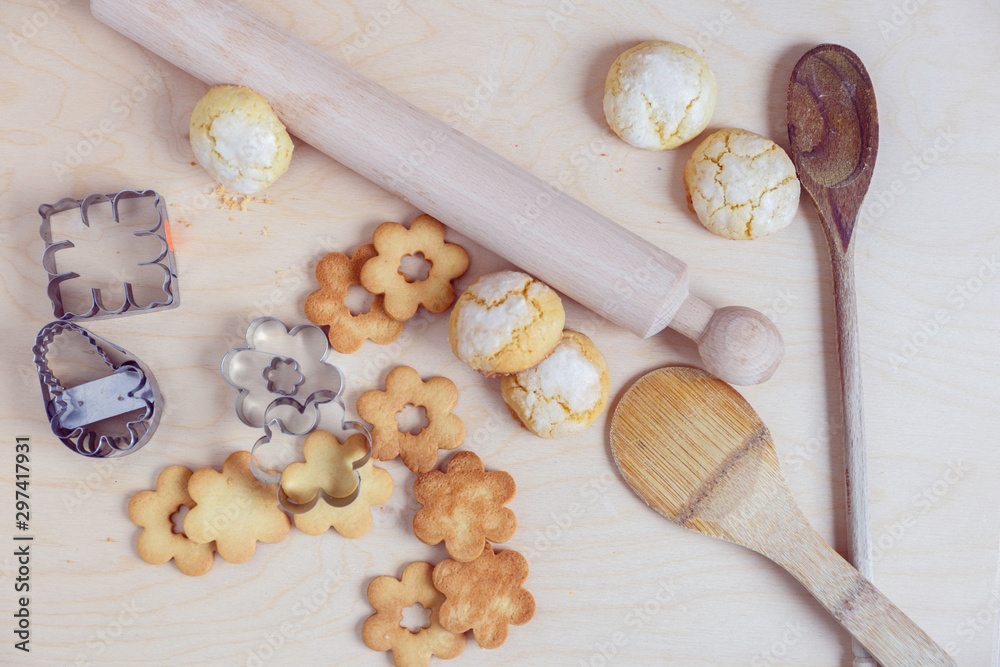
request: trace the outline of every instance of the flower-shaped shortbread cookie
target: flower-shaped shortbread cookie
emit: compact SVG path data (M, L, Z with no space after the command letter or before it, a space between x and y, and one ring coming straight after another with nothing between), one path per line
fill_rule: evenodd
M528 622L534 614L535 604L533 596L521 586L528 575L528 564L520 553L510 550L494 553L492 546L488 546L476 560L464 564L450 559L439 563L434 569L433 584L446 598L440 609L440 622L444 628L453 632L465 632L471 629L477 642L484 648L495 648L503 644L508 634L508 624L521 625Z
M321 489L331 496L343 497L351 493L358 482L352 464L365 455L367 448L365 437L360 434L351 435L341 444L330 432L314 431L307 438L303 446L304 461L289 464L282 473L281 486L292 500L299 503L308 501ZM393 486L391 475L385 470L377 467L370 460L357 471L360 476L360 489L358 497L346 507L334 507L324 502L318 502L311 510L293 516L296 527L308 535L321 535L332 527L344 537L357 538L367 533L373 524L370 506L383 503L390 497Z
M370 390L361 395L357 404L357 413L372 425L373 455L380 460L390 460L399 455L407 467L416 472L427 472L436 466L438 449L452 450L458 447L464 440L465 430L462 420L451 413L458 400L457 388L451 380L437 376L424 383L415 369L399 365L386 376L386 391ZM416 434L401 431L395 416L408 405L424 407L428 425Z
M388 222L381 224L374 233L372 240L379 254L365 263L360 274L361 283L371 294L385 294L385 308L389 315L400 321L411 319L420 305L432 313L441 313L452 305L455 297L451 281L465 273L469 263L468 254L460 245L444 242L445 226L429 215L421 215L412 222L409 229L398 223ZM426 279L413 280L400 270L403 257L421 253L430 265Z
M150 564L162 564L173 558L179 570L187 575L198 576L208 571L214 562L215 542L198 543L189 539L186 535L173 532L172 515L185 505L190 511L196 504L187 491L187 485L192 472L183 466L169 466L158 475L156 491L145 490L137 493L130 500L128 510L131 520L144 529L137 539L137 550L141 558Z
M438 544L443 540L448 553L454 560L464 562L473 560L481 554L487 542L503 542L513 537L517 524L515 513L503 506L513 498L516 487L513 479L508 473L501 471L485 472L482 461L474 452L458 452L450 461L445 473L435 470L419 475L413 485L414 498L424 507L414 515L413 526L415 535L426 544Z
M376 651L392 651L396 667L427 667L432 655L444 659L455 658L465 648L466 638L463 633L454 633L442 628L439 619L439 613L444 597L435 587L432 581L433 566L425 562L415 562L406 567L400 580L387 576L379 576L370 583L367 593L368 599L377 612L364 621L362 632L363 640L367 646ZM429 626L414 632L401 625L403 609L415 604L430 610Z
M396 340L404 324L388 315L384 305L385 296L381 294L374 297L368 311L354 315L345 303L349 287L361 285L360 275L363 264L378 254L373 244L368 244L359 248L352 257L339 253L331 253L322 258L316 267L315 274L321 289L314 292L307 298L304 309L306 317L317 326L329 326L328 338L332 347L340 353L350 353L359 349L366 338L378 344L386 344Z
M188 481L188 490L196 505L188 513L184 521L184 531L194 542L207 543L214 540L220 557L232 563L246 562L255 552L256 542L273 543L281 541L288 533L290 526L288 517L279 507L277 500L277 484L267 484L256 479L250 469L250 452L238 451L227 457L221 473L209 468L197 470Z

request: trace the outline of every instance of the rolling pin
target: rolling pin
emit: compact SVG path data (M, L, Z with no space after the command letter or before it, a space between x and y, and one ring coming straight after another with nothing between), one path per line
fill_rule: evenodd
M756 310L736 306L716 309L689 293L687 267L683 262L422 111L299 38L231 0L91 0L91 12L99 20L209 85L230 84L247 86L266 98L292 134L604 317L644 338L670 327L695 341L707 370L729 382L742 385L756 384L770 378L783 356L783 340L772 322Z

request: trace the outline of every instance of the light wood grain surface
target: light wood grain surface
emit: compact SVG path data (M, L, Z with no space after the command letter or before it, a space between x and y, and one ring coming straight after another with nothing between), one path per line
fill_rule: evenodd
M771 238L739 243L713 236L687 210L680 173L694 143L667 154L638 151L609 134L601 110L604 77L616 54L644 39L673 39L701 50L718 78L718 103L709 131L733 125L765 134L786 147L785 94L792 65L813 44L834 40L858 52L875 82L881 128L879 157L855 242L876 585L965 667L997 664L1000 386L1000 229L992 202L1000 150L993 126L999 114L996 2L772 3L537 2L247 1L248 6L547 181L565 180L565 191L680 258L690 266L692 292L716 306L747 305L771 315L784 336L787 357L769 382L741 390L771 430L785 476L806 517L837 550L846 549L835 327L829 261L818 219L804 199L794 224ZM397 486L363 539L292 534L239 566L220 561L198 579L139 560L126 503L167 465L220 468L228 453L251 446L259 434L239 422L218 365L258 314L301 323L315 263L326 251L353 252L383 220L410 221L418 211L298 141L289 172L245 212L223 208L206 173L191 165L187 115L207 87L93 20L86 2L29 0L3 3L0 109L3 322L5 333L0 433L4 441L0 615L0 662L14 664L392 664L361 644L359 628L372 611L363 594L372 577L399 574L410 561L444 559L444 548L424 545L411 534L413 474L396 461L386 464ZM610 665L845 665L851 661L850 638L787 573L744 549L679 529L645 506L617 475L609 451L606 416L581 435L554 441L538 440L509 419L496 381L482 378L455 359L446 345L446 316L420 313L395 343L334 357L349 378L348 404L401 363L457 382L469 449L516 479L518 532L507 545L526 554L538 612L499 649L486 651L471 643L455 664ZM50 320L36 209L61 197L148 187L168 201L182 289L179 309L84 325L140 356L154 371L168 403L152 443L135 455L102 464L72 454L48 432L30 352L35 333ZM695 344L670 331L644 341L567 301L567 323L591 336L609 358L613 403L639 375L669 363L699 363ZM31 437L31 654L15 651L14 437ZM458 234L448 235L470 251L472 265L457 287L508 264ZM274 451L292 460L298 441L290 438Z

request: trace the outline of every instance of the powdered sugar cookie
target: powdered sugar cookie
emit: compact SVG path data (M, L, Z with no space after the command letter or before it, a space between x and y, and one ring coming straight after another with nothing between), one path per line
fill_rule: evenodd
M595 421L607 404L610 388L609 369L604 356L586 335L566 329L559 345L551 355L539 364L522 372L501 378L501 394L512 415L536 435L547 438L558 438L581 431Z
M288 169L293 149L293 144L286 129L266 100L254 91L240 86L222 85L211 88L194 107L190 121L190 141L196 161L221 184L238 192L250 194L268 187Z
M515 271L502 271L482 276L465 290L453 308L449 323L449 341L454 354L468 365L487 376L515 373L537 364L554 350L560 339L566 316L560 298L554 290L527 274Z
M604 101L604 109L609 127L623 140L637 147L652 150L667 150L675 148L697 136L708 124L714 111L716 95L715 77L704 59L689 47L666 41L646 41L624 52L616 59L607 76Z
M793 162L779 146L765 137L742 129L730 128L715 132L702 141L688 160L683 177L690 207L705 227L718 235L732 239L752 239L771 234L787 226L794 217L799 203L800 187Z

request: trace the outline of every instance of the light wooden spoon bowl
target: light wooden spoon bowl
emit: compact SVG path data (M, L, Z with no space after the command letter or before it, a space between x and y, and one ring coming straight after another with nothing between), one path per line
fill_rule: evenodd
M729 385L703 371L685 367L668 367L649 373L634 383L619 402L611 421L611 444L615 460L628 485L656 511L685 528L745 546L763 555L787 570L855 637L886 667L955 666L954 660L824 541L800 511L783 477L769 431L745 399Z

